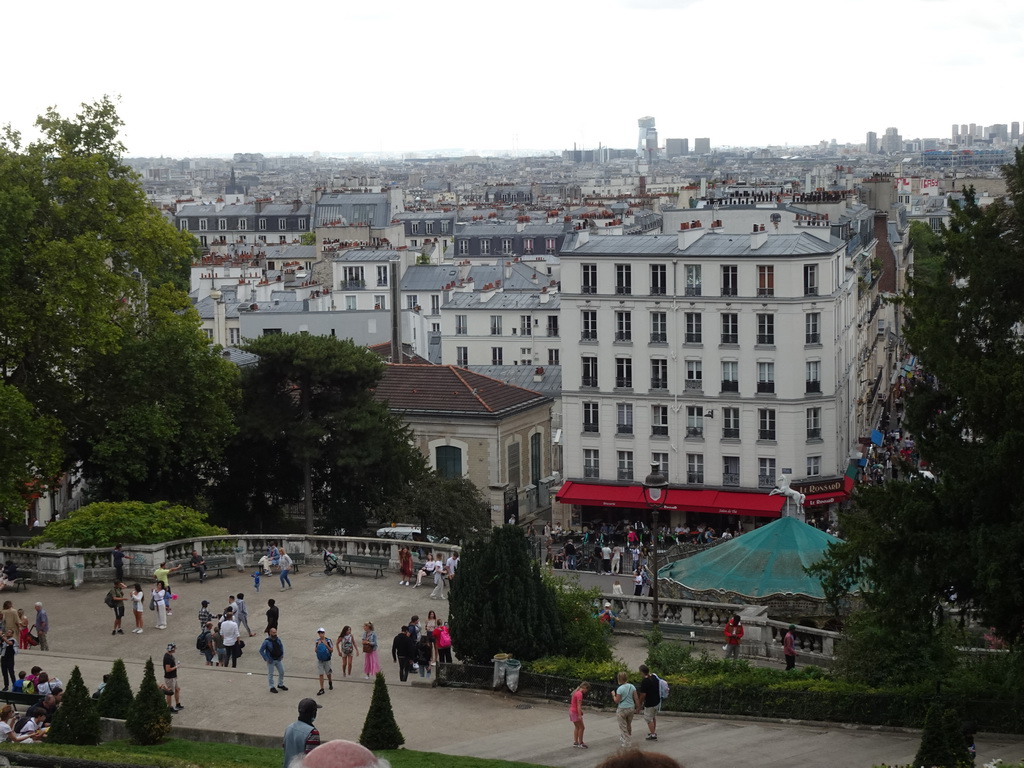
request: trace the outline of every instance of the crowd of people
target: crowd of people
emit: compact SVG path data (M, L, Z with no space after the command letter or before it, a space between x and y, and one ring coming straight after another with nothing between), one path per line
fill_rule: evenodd
M0 742L33 743L45 739L51 721L63 699L64 685L61 680L45 671L39 666L32 666L28 672L22 670L17 673L17 678L9 688L3 688L16 693L35 694L40 696L39 701L19 715L9 703L0 709ZM12 647L5 633L5 652Z

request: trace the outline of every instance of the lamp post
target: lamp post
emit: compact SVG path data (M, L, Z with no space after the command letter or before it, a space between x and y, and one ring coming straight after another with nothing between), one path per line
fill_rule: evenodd
M645 479L643 483L643 490L646 503L652 512L653 542L651 555L652 585L651 591L653 615L652 622L657 629L660 619L660 609L658 593L658 513L664 506L669 482L662 472L658 462L651 462L651 472Z

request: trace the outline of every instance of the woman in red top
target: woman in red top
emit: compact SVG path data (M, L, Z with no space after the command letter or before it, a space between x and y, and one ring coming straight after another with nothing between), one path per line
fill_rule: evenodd
M584 696L590 687L588 682L584 681L575 689L571 695L569 713L569 719L573 723L574 733L574 740L573 747L582 748L588 748L583 739L585 727L583 720L582 701Z
M739 650L740 642L744 634L744 628L741 622L740 616L736 613L728 622L725 627L724 633L727 641L725 658L739 660Z
M399 550L400 572L401 576L400 585L410 586L413 573L413 561L411 553L408 548L403 547Z

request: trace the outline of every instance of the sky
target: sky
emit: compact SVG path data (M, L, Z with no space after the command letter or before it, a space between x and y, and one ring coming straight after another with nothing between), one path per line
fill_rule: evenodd
M1024 1L1006 0L966 3L961 0L521 0L514 3L482 3L477 0L396 0L360 2L181 0L168 4L117 0L35 3L13 0L3 8L8 33L1 49L0 124L10 124L31 139L34 119L52 105L65 116L106 95L118 98L128 156L193 157L261 151L264 155L378 153L427 154L441 150L510 154L603 146L636 147L638 117L655 116L660 139L709 137L713 147L865 142L865 133L896 126L905 139L950 136L952 123L1024 123L1024 107L1012 103L1024 61Z

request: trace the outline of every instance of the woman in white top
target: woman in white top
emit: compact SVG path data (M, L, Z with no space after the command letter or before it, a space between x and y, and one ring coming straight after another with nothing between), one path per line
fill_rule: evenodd
M144 615L144 593L139 583L134 583L131 594L132 608L135 619L136 627L132 633L143 633L143 629L144 623L143 619Z
M32 734L19 735L14 733L13 726L17 718L12 706L6 704L0 711L0 742L33 743Z
M157 614L157 623L156 628L162 630L167 629L167 616L165 600L166 595L164 582L157 581L152 591L152 598L155 603L155 607Z
M427 558L423 566L419 571L417 575L417 580L414 588L419 587L424 576L431 578L433 577L434 569L436 564L432 553L427 555Z

